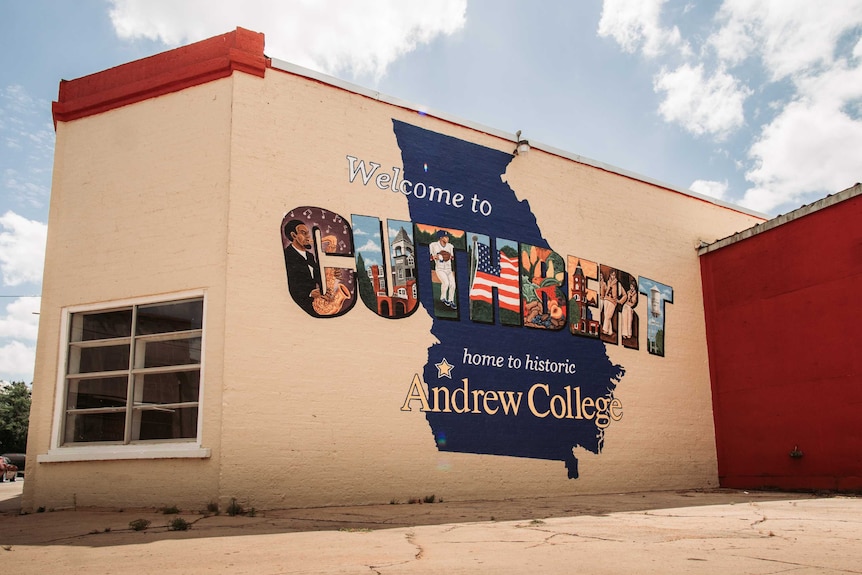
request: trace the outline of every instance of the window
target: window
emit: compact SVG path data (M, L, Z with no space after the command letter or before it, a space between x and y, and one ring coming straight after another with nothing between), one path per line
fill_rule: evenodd
M194 441L197 437L201 380L203 297L175 301L143 304L73 313L69 317L69 325L65 396L61 441L63 445L87 445L96 442L115 444L167 441Z

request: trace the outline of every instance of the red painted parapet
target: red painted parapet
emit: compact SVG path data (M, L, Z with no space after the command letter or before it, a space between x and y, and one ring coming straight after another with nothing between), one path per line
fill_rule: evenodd
M226 77L237 71L263 77L269 62L264 53L264 34L238 28L231 32L70 81L61 80L58 99L53 105L54 122L64 122L92 115Z

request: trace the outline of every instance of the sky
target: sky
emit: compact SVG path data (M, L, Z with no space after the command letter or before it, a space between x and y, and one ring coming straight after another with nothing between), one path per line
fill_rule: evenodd
M545 0L539 1L489 0L0 0L0 20L6 24L0 42L0 381L32 380L53 159L54 133L51 110L61 79L72 79L242 27L266 34L266 55L316 70L465 121L512 133L521 130L524 138L775 217L862 181L862 0Z

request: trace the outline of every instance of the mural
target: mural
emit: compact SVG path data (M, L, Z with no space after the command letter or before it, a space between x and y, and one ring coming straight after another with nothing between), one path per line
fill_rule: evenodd
M634 349L639 349L639 318L634 309L637 304L638 292L637 281L631 274L605 265L600 265L601 322L601 340L617 346L621 337L623 346Z
M671 287L647 278L640 277L640 293L648 296L647 342L649 353L660 356L665 356L665 303L673 303L673 291Z
M520 200L502 179L512 155L393 120L393 127L403 166L386 169L379 163L346 155L347 181L355 193L396 193L406 198L411 221L387 220L385 228L378 215L352 215L348 225L343 216L319 207L295 207L282 221L282 238L289 291L295 303L313 317L336 317L349 311L358 297L378 316L389 319L405 318L421 306L433 320L431 330L437 342L428 349L426 362L404 386L400 410L424 413L439 451L500 455L562 461L570 478L579 477L575 448L601 453L607 428L623 418L623 404L614 394L626 370L608 359L606 344L639 351L640 317L637 310L642 299L647 299L647 353L658 356L665 354L665 304L674 301L671 287L595 261L560 253L548 245L527 200ZM496 236L503 230L509 239Z
M566 323L554 306L565 305L564 270L559 257L544 240L528 202L518 200L513 190L500 179L513 155L394 121L394 130L401 153L404 179L412 184L412 193L406 194L412 222L436 222L477 235L477 259L480 234L494 239L501 231L518 243L522 328L471 321L437 321L432 292L420 285L420 301L434 318L432 333L439 342L428 349L428 360L420 376L415 377L401 409L418 407L425 412L439 450L557 460L564 462L570 478L579 476L573 449L578 446L594 453L601 452L605 430L613 417L622 418L622 405L612 394L624 370L610 362L600 341L576 337L560 329ZM501 283L506 282L499 256L485 273ZM470 277L468 262L456 256L454 266L458 277ZM495 251L507 254L504 240ZM424 193L424 188L438 190L434 195ZM427 409L423 402L422 394L427 393Z
M398 220L388 220L388 234L384 236L382 224L377 217L354 215L351 218L354 238L361 239L362 246L356 248L356 266L360 298L367 307L381 317L395 319L411 315L418 307L418 291L415 256L415 245L412 223ZM388 261L384 256L384 237L392 239L388 242Z
M494 294L497 294L499 322L503 325L514 326L521 326L521 300L520 273L517 242L495 238L496 256L492 259L492 238L483 234L473 234L469 251L471 266L470 297L470 316L473 321L494 324Z
M568 266L571 271L570 286L570 297L568 309L570 321L569 322L571 333L579 336L595 338L599 338L599 322L594 315L593 308L598 308L598 293L593 289L588 288L588 280L598 280L598 265L594 262L569 255Z
M564 285L566 272L562 257L549 248L521 243L521 288L524 305L523 316L525 325L534 328L559 330L564 328L566 321L566 299Z
M319 208L307 206L296 208L284 216L281 226L281 237L289 291L294 301L310 315L317 317L338 316L350 310L355 303L355 285L353 269L340 267L324 267L321 275L321 262L317 259L322 254L327 257L340 255L353 256L353 237L348 224L337 214Z
M458 305L459 295L456 278L456 251L463 252L465 247L465 235L463 231L418 224L416 226L418 244L428 247L429 274L422 276L430 278L430 284L433 295L433 314L440 319L458 319L460 315Z

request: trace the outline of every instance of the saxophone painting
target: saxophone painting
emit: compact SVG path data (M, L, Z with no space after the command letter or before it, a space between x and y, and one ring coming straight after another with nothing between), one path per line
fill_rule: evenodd
M298 306L312 317L336 317L348 312L356 302L353 237L349 224L338 214L321 208L305 206L296 208L285 215L281 226L281 238L289 293ZM332 262L343 261L351 267L335 267Z
M340 268L326 267L324 270L324 283L326 291L322 295L313 298L312 305L315 312L322 316L328 316L337 315L342 309L344 303L350 299L351 294L347 287L343 283L341 274L344 270ZM329 235L322 238L321 243L324 252L328 254L333 253L337 244L337 238L333 235Z

